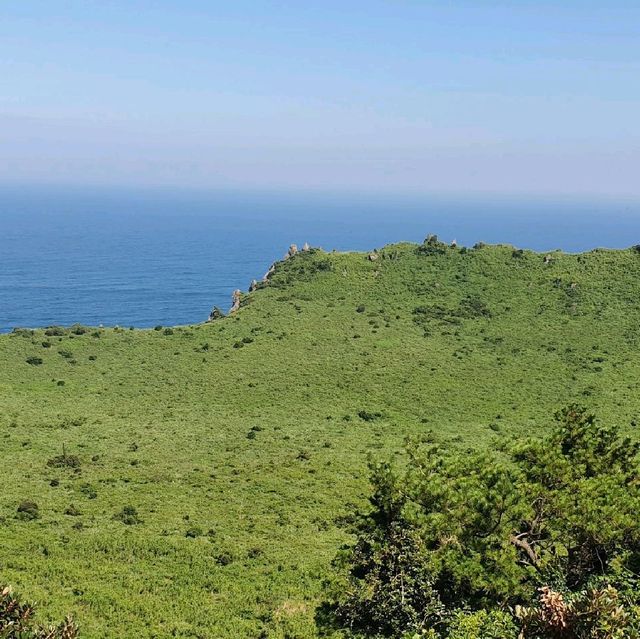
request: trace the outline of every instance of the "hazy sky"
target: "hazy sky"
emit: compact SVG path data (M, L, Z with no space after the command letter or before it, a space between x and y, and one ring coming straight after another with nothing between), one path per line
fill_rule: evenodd
M0 182L86 183L209 187L423 192L569 194L640 198L640 2L636 0L514 0L506 1L349 0L231 1L163 0L0 0Z

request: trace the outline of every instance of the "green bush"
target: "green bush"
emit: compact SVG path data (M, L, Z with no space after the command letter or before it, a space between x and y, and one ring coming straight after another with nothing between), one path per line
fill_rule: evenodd
M37 503L30 500L26 500L21 502L17 508L16 514L16 518L25 521L31 521L39 518L40 516L39 508Z
M233 561L233 555L228 552L221 552L216 558L216 563L221 566L225 566L230 565Z
M447 245L438 239L437 235L433 234L426 237L422 245L418 246L416 250L417 254L422 255L440 255L446 253Z
M80 458L76 455L66 453L66 449L63 445L63 451L61 455L55 456L51 458L46 462L49 467L68 468L79 469L81 465Z
M139 516L136 508L130 505L125 505L120 512L116 513L113 517L114 520L119 521L126 525L134 525L143 523Z
M78 516L82 515L82 512L73 504L71 504L65 509L64 514L70 516Z
M372 412L364 410L358 411L358 417L364 421L368 422L372 422L382 418L383 417L382 413L378 412Z
M518 635L518 628L511 614L505 611L496 610L492 611L480 610L475 612L458 611L451 616L449 620L448 635L447 639L516 639Z
M88 483L84 483L86 484L81 485L79 491L89 499L93 499L97 498L97 491L94 486Z
M44 334L47 336L56 336L60 337L66 335L66 328L59 326L50 326L45 329Z
M31 356L26 359L26 363L30 365L37 366L42 365L43 361L41 357Z
M70 331L73 335L77 335L78 336L83 335L87 333L89 329L86 327L80 324L75 324L71 326Z

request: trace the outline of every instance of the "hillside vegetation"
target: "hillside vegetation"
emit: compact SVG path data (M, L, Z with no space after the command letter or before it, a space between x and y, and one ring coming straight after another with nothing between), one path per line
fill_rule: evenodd
M343 525L369 495L367 459L403 458L406 436L464 451L544 434L556 410L576 400L634 437L640 415L640 255L637 250L598 250L578 255L521 251L508 246L447 247L432 238L422 245L398 244L379 249L372 261L366 254L308 251L278 264L268 283L244 297L237 313L206 324L150 330L82 328L23 330L0 336L0 579L39 604L39 619L55 623L71 611L85 637L316 637L314 617L337 549L351 538Z

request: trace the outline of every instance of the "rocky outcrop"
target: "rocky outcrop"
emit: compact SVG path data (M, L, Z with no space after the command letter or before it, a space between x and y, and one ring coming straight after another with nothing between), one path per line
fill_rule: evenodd
M269 279L275 272L276 267L275 263L270 266L268 270L263 277L262 281L266 283Z
M298 249L296 244L291 244L288 250L283 259L286 260L292 257L298 253Z
M375 261L377 260L379 256L377 253L374 252L369 254L367 259L370 261Z
M283 259L286 260L295 256L300 252L308 252L312 250L309 244L306 241L301 250L299 250L296 244L291 244ZM239 289L232 292L232 304L228 314L235 313L241 306L242 293ZM213 321L221 318L225 316L223 312L218 307L214 307L209 316L208 321ZM262 282L266 284L275 272L277 265L275 261L269 268L263 277ZM256 279L252 279L248 291L251 293L262 287Z
M208 321L216 321L214 320L220 319L224 317L224 313L216 306L214 306L209 316Z
M233 313L237 311L240 307L241 298L242 292L237 288L232 294L232 305L228 313Z

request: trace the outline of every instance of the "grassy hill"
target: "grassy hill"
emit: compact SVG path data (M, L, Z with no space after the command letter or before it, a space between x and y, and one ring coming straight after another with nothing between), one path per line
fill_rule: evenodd
M0 579L41 603L40 617L60 618L72 610L86 637L314 637L314 612L334 554L348 538L339 522L366 499L368 457L401 456L406 436L434 439L456 447L481 447L502 438L515 438L543 433L555 409L576 400L632 432L640 418L640 254L635 250L538 254L506 246L446 247L434 241L420 245L389 245L375 254L307 252L279 264L269 282L244 298L236 314L207 324L156 330L101 329L21 330L0 338ZM16 511L24 500L37 503L37 518Z

